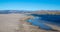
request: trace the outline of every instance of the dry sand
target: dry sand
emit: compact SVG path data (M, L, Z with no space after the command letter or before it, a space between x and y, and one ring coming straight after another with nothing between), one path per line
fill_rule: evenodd
M28 24L25 20L29 18L32 18L32 16L27 16L23 14L0 14L0 32L55 32L55 31L49 31L43 30L38 28L38 26L34 26L29 23ZM55 27L53 26L49 25L52 27ZM57 30L56 32L59 32ZM56 29L58 29L57 27Z
M19 25L18 24L20 23L19 20L26 15L21 14L0 14L0 32L15 32L17 30Z

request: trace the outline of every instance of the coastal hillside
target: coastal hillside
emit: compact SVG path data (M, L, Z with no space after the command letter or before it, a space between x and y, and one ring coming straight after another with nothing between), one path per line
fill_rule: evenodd
M60 10L37 10L31 13L34 14L56 14L56 15L60 14Z

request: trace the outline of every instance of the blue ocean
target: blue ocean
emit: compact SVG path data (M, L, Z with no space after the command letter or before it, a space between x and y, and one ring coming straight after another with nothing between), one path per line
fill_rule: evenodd
M53 15L49 14L51 15L47 14L30 14L35 17L32 19L30 19L26 22L29 22L33 24L31 25L38 26L43 29L47 30L51 30L52 28L51 27L44 24L45 23L53 24L59 26L60 26L60 15Z

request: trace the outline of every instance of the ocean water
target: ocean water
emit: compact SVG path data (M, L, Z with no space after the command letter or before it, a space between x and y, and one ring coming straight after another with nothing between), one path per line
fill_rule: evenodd
M42 20L46 22L47 21L54 24L59 25L60 25L60 15L53 15L45 14L41 15L35 14L30 14L36 17L37 17L41 18L38 20Z
M40 27L42 29L48 30L52 30L53 29L49 26L44 24L44 23L49 22L56 25L60 26L60 15L50 15L46 14L42 15L34 14L30 14L35 17L32 19L28 19L30 20L26 21L32 23L32 25Z

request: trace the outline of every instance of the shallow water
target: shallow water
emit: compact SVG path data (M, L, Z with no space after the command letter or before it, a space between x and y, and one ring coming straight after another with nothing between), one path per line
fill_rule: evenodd
M33 24L31 25L37 26L42 29L49 30L53 29L52 28L46 25L42 22L39 22L38 18L36 17L37 18L32 19L34 20L30 19L26 22L29 22Z

